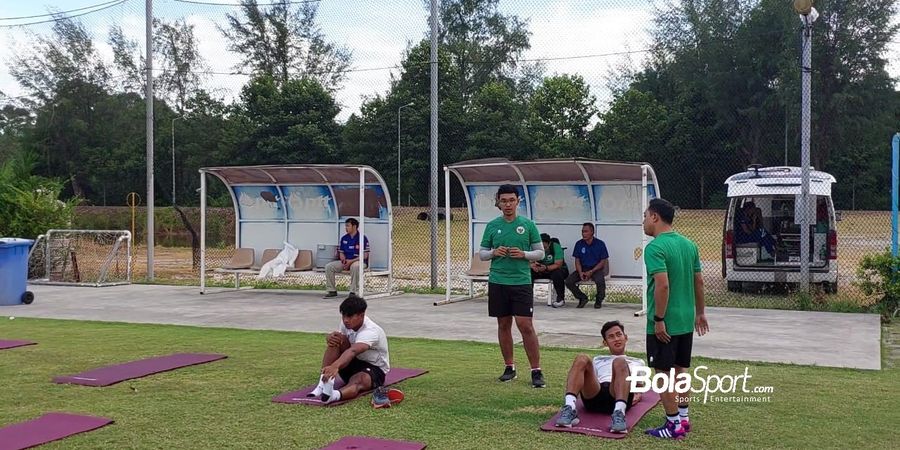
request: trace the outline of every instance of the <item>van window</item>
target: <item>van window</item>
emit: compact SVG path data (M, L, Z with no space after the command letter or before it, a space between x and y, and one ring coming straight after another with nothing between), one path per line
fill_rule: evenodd
M734 261L737 266L750 266L754 267L771 266L799 266L800 258L800 225L796 223L795 197L790 195L770 196L739 197L732 200L728 214L733 232L735 249ZM811 267L821 267L828 263L827 235L832 226L827 197L821 196L813 196L816 207L815 222L811 224L810 237L811 241L810 254Z

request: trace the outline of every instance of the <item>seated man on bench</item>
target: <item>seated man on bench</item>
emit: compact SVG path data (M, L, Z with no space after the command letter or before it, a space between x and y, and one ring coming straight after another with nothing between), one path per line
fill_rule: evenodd
M374 389L372 404L377 408L390 407L391 403L387 390L384 386L386 375L390 370L388 344L385 332L380 326L366 316L367 304L363 298L351 295L340 304L342 319L339 330L329 334L326 338L327 347L323 358L321 375L318 384L308 397L320 397L323 402L328 403L355 398L361 393ZM339 390L334 389L334 377L339 375L346 384Z
M558 239L552 238L548 233L541 233L540 235L545 254L544 259L530 263L532 283L537 279L550 279L556 292L556 298L552 305L554 308L564 306L565 302L565 281L569 274L565 263L563 251Z
M348 218L345 223L345 229L347 233L340 239L339 254L339 260L328 263L325 267L326 283L326 288L327 292L324 298L335 298L338 294L335 285L335 274L344 271L349 271L351 280L350 285L350 296L355 295L358 291L359 276L358 269L360 262L360 243L362 240L364 247L363 268L365 269L368 263L370 248L368 239L364 236L361 238L358 232L359 223L357 219L353 218Z
M580 393L585 410L612 415L610 432L619 433L627 433L625 413L628 408L640 401L641 393L630 393L630 382L627 378L637 367L647 367L643 360L625 355L625 347L628 339L623 326L619 321L608 321L601 328L603 344L609 348L610 356L601 355L591 359L588 355L582 354L576 356L568 375L564 404L555 425L559 427L572 427L580 422L576 409L576 399Z
M572 255L575 259L575 271L570 274L565 282L566 287L570 290L578 301L577 308L584 308L589 301L588 297L577 284L580 282L594 281L597 289L594 308L600 309L606 293L605 277L609 272L608 260L609 256L607 248L603 241L595 237L595 228L593 223L587 222L582 225L582 239L577 242Z

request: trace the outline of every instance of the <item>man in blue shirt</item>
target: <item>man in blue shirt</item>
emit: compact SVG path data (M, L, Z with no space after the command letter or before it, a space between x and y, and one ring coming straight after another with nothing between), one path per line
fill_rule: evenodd
M570 274L566 280L565 285L579 301L577 308L583 308L590 300L577 284L578 282L591 280L596 284L597 292L594 308L600 309L605 296L605 277L609 272L608 258L609 258L607 247L603 241L594 238L594 223L587 222L582 225L582 239L577 242L572 255L575 259L575 271Z
M335 285L335 274L344 271L349 271L351 279L350 286L350 294L355 295L358 290L359 275L360 237L358 230L359 223L357 219L353 218L348 218L345 223L345 229L347 233L340 239L339 257L341 259L328 263L325 267L327 293L324 298L330 298L337 297L337 291ZM364 257L362 262L364 270L367 265L369 256L370 246L367 237L363 237L364 247Z

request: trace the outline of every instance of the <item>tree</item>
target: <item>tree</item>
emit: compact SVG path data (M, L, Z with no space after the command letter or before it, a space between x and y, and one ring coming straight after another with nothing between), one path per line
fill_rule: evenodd
M183 114L188 100L192 95L201 89L201 82L205 77L201 75L206 68L206 64L198 49L198 43L194 35L194 25L189 26L183 18L170 22L160 19L154 19L154 52L159 63L160 72L155 77L155 85L163 92L167 93L167 99L176 111Z
M241 0L242 17L227 13L228 26L219 28L228 41L228 49L242 55L243 59L238 69L249 69L254 76L269 76L279 84L285 83L293 77L315 79L330 92L338 89L344 80L351 61L351 52L345 48L328 41L316 22L318 4L314 2L292 2L288 0L276 0L269 10L262 10L256 0Z
M242 104L241 111L252 130L248 137L240 146L239 161L252 164L305 163L324 163L333 161L337 153L340 125L334 120L340 110L330 93L317 81L311 78L291 79L284 83L278 83L272 76L263 76L252 79L243 89L241 94Z
M440 9L441 25L439 39L444 50L448 52L459 76L458 84L451 95L459 97L464 105L468 106L471 99L486 83L501 80L512 82L513 71L518 67L517 58L526 50L530 48L529 38L531 33L527 30L527 23L514 16L507 16L500 13L498 8L499 0L449 0L441 2Z
M54 22L51 36L31 34L32 44L27 52L15 52L9 67L11 74L30 96L40 104L45 104L58 95L65 93L71 93L71 89L90 86L89 91L104 91L109 85L110 73L103 59L93 42L93 37L81 23L63 15L53 14ZM81 92L90 96L91 92Z
M580 75L559 75L545 78L543 84L537 88L529 101L526 122L527 133L533 141L539 152L538 157L559 157L584 156L587 152L587 127L592 117L596 113L595 98L589 93L589 88Z

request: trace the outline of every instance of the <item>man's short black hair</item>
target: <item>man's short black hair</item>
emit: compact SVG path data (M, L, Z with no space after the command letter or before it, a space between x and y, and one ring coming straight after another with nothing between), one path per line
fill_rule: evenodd
M586 222L582 224L582 227L588 227L591 229L592 233L595 232L595 225L591 222Z
M618 326L624 334L624 325L617 320L612 320L614 321L609 321L604 324L601 329L601 335L605 341L606 338L606 333L612 328Z
M542 242L549 243L551 242L551 237L549 234L545 233L541 233L540 236Z
M353 316L365 312L367 308L367 303L363 298L355 295L350 295L342 302L339 308L342 315L346 317Z
M655 213L662 219L664 223L671 225L673 222L675 214L675 207L668 201L661 198L655 198L649 201L648 211Z
M348 218L345 222L345 223L350 224L358 228L359 226L359 222L357 219L353 218Z
M506 184L499 186L496 196L496 199L499 200L500 196L504 194L514 194L518 197L518 191L514 185L510 184Z

